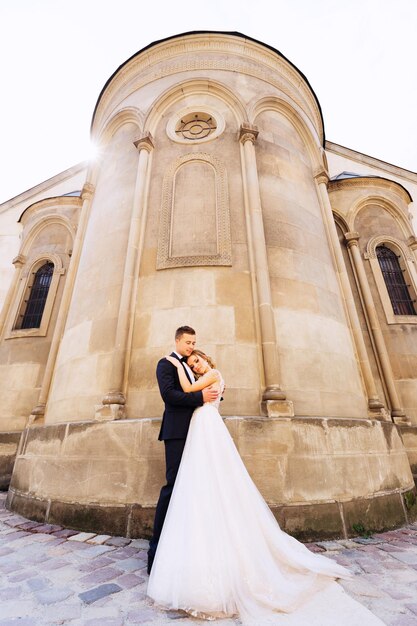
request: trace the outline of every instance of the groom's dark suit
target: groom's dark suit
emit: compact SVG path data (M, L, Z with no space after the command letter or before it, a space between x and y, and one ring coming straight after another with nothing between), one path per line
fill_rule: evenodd
M163 440L165 445L166 475L167 484L162 487L156 509L153 533L148 552L148 571L153 561L179 467L192 415L196 407L203 405L203 396L201 391L187 393L183 392L179 380L177 368L164 358L158 362L156 374L160 392L165 404L165 408L158 440ZM178 355L173 352L171 356L178 359ZM188 378L189 376L186 368L184 368Z

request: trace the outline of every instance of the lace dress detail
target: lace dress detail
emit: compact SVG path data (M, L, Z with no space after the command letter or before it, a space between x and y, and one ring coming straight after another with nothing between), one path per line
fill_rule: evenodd
M364 607L347 596L335 578L352 578L350 572L330 559L311 552L302 544L281 530L272 513L250 477L218 410L220 397L214 402L205 404L194 411L182 459L149 580L147 594L156 604L166 609L183 610L196 617L207 619L238 616L244 625L308 626L383 626L382 622ZM224 382L219 371L219 391L224 392Z
M213 406L218 410L220 406L221 398L221 394L222 396L225 386L225 384L221 374L218 370L212 370L215 371L218 377L218 382L211 385L219 390L219 394L218 398L214 401L210 403L205 404L209 404Z

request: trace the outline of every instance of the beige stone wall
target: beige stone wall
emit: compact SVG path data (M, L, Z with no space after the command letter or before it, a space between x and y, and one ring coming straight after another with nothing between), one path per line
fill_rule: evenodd
M33 409L37 403L60 305L73 243L73 233L78 217L79 198L64 198L36 203L23 215L21 220L23 231L17 266L9 292L10 297L2 312L2 323L0 347L0 387L3 400L0 410L0 431L18 431L24 428ZM30 282L31 272L48 259L54 263L54 273L44 311L43 323L40 329L16 330L16 325L24 306L23 300L29 296L27 286Z
M138 130L132 125L127 124L115 133L100 161L96 192L93 199L82 252L66 322L65 332L60 346L45 417L47 422L74 421L93 418L95 407L100 401L107 389L114 347L115 331L129 228L129 221L135 185L137 156L133 141Z
M408 219L407 192L390 182L328 184L321 113L315 96L296 68L270 49L240 36L212 34L187 35L156 44L129 60L109 81L96 106L92 128L101 156L88 171L67 285L52 345L57 352L50 367L51 384L43 384L46 406L45 425L39 420L26 430L14 473L11 497L12 508L49 521L114 531L111 518L124 520L116 531L131 534L135 518L139 534L149 523L163 478L163 446L156 441L163 407L154 374L157 360L172 349L175 328L185 323L197 328L198 346L213 356L227 381L222 413L253 478L285 528L349 535L352 524L378 500L383 511L393 508L389 524L404 523L403 493L413 488L410 467L395 421L406 423L398 394L411 415L415 407L411 357L416 346L414 331L394 331L383 324L381 307L377 312L381 327L378 345L400 353L407 361L406 372L386 356L383 374L366 313L361 314L362 295L350 266L352 250L341 252L332 209L344 234L359 228L361 249L354 262L362 261L365 239L375 234L375 226L406 243L413 233ZM212 116L216 123L205 139L188 140L181 133L182 120L191 114ZM27 388L34 394L41 382L43 362L26 359ZM369 268L365 269L373 300L377 299ZM92 509L108 521L89 517ZM393 371L391 388L387 383L387 373ZM385 527L381 518L373 527Z
M346 223L344 230L355 232L359 235L358 243L374 309L375 309L382 340L389 362L399 399L408 418L416 424L417 390L417 315L406 318L393 315L391 305L384 286L377 260L370 257L370 245L377 236L379 241L401 246L411 273L407 278L415 281L415 258L413 249L408 246L414 235L408 216L408 197L401 188L384 181L361 179L362 180L335 184L331 193L332 203L339 216L343 216ZM368 351L373 362L381 360L380 351L373 341L372 348L368 341ZM358 283L351 272L351 279L354 289L358 289ZM363 316L363 304L357 300L358 309ZM364 329L364 335L369 336L369 324ZM347 262L352 268L352 257L347 256ZM391 316L387 319L387 312L391 308ZM386 400L390 404L389 394L385 394Z
M394 181L400 184L410 193L412 201L408 209L413 218L413 229L417 229L417 173L380 160L372 156L364 155L353 150L326 140L325 146L330 178L335 177L345 171L354 173L364 176L376 176L386 178Z
M346 229L339 225L337 227L340 246L342 251L345 265L351 288L363 338L372 373L372 377L376 387L378 397L385 407L389 407L389 401L378 364L369 327L367 323L366 316L362 303L360 292L354 273L351 261L346 244L344 235Z
M0 313L4 307L9 287L14 275L14 269L12 261L18 253L21 243L19 237L23 228L19 221L23 212L31 205L47 198L56 197L82 189L86 174L86 164L80 164L69 169L7 201L0 204Z
M394 377L396 381L399 394L407 414L414 424L417 424L417 324L388 324L381 303L381 294L377 287L369 262L365 266L374 301L377 309L389 356ZM377 230L378 234L390 236L404 242L404 235L395 219L387 212L378 207L370 205L359 214L355 221L355 228L362 234L361 241L361 250L365 252L367 239L376 232L376 224L378 224Z
M309 502L343 501L411 486L408 461L398 433L389 428L389 436L384 435L385 426L376 421L362 420L341 422L336 420L279 420L226 418L226 424L253 479L271 506L283 504L305 504ZM36 429L28 432L20 452L19 475L13 485L18 491L36 493L39 497L84 503L120 504L139 502L146 507L155 506L164 477L163 447L157 440L160 421L145 419L96 424L83 423L51 426L41 432ZM50 471L50 479L45 484L43 476Z
M20 245L19 237L21 230L21 226L17 221L16 213L12 211L5 211L0 214L0 312L5 304L8 291L14 275L14 268L11 261L17 256Z
M341 291L324 225L311 164L306 146L292 124L281 112L264 112L255 120L260 130L258 157L261 193L278 342L282 372L283 387L293 402L296 415L358 417L366 415L365 397L344 309ZM345 394L349 395L349 402L345 403Z
M413 487L408 461L399 434L394 425L373 420L336 420L300 418L295 420L226 418L226 423L250 474L284 529L303 538L355 535L353 524L363 523L369 529L387 528L406 521L401 501L402 494ZM150 536L155 505L164 476L163 446L157 441L160 420L132 419L104 423L72 423L29 429L22 440L9 495L15 509L25 511L25 515L53 523L64 521L69 526L132 536Z
M227 382L223 411L227 414L255 415L259 413L260 386L252 293L249 272L240 153L238 134L239 127L232 109L219 98L209 92L203 94L191 95L180 99L164 110L154 132L155 145L150 176L148 215L138 289L129 378L128 410L132 417L160 416L163 408L155 378L156 362L172 349L175 328L186 323L197 329L199 347L215 358ZM216 226L212 219L203 221L203 214L199 214L199 222L205 233L198 249L193 221L200 197L212 197L223 175L226 193L222 210L228 214L232 263L230 267L194 267L187 264L187 258L198 252L200 259L209 253L205 246L205 240L216 240ZM194 146L176 143L169 139L165 130L167 122L186 106L197 110L214 109L225 122L225 130L218 139ZM185 158L193 158L201 160L190 160L189 164L207 163L214 175L191 180L181 188L180 201L188 218L181 225L181 233L161 230L161 214L164 209L164 185L175 187L175 197L169 200L173 203L178 202L178 188L174 176ZM178 252L183 258L183 267L156 270L158 241L172 237L177 239ZM242 369L242 363L251 363L250 367Z
M260 400L265 386L265 357L262 353L262 325L259 320L257 284L261 280L251 255L251 245L266 245L271 302L274 312L279 384L298 415L352 417L367 417L366 395L352 335L315 177L318 167L324 167L320 150L321 125L314 100L303 88L294 89L292 70L255 47L245 59L248 48L237 41L220 43L230 52L225 56L209 37L200 50L201 37L190 37L185 48L164 44L150 62L159 80L150 80L149 66L138 57L127 64L122 76L114 76L95 113L94 133L102 143L101 160L95 165L96 189L82 249L76 281L47 407L47 422L90 419L109 393L121 393L127 399L123 414L131 418L161 415L162 407L155 378L156 361L172 348L174 327L186 323L197 328L199 345L215 357L228 385L223 410L227 415L260 415ZM248 183L239 135L240 126L248 119L260 129L255 151L265 242L261 243L248 216ZM193 111L212 112L221 130L206 142L176 141L175 120ZM228 231L224 238L231 251L231 260L214 267L210 256L220 242L216 213L220 203ZM139 233L135 242L138 277L124 274L129 263L128 234L134 222L129 222L139 204ZM152 142L142 173L137 175L140 159L132 141L151 132ZM120 315L129 308L125 318L126 336L122 339ZM117 375L115 349L125 363ZM176 65L169 64L174 48L178 56ZM199 70L204 67L208 78L201 80ZM276 79L281 71L285 74L285 84ZM169 264L169 255L183 260ZM105 256L111 245L114 257ZM114 224L115 206L118 224ZM180 70L187 67L186 77Z

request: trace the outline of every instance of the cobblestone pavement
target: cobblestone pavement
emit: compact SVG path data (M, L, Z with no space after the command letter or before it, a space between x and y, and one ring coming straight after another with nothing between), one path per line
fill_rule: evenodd
M146 599L146 559L147 541L80 532L30 521L5 509L6 493L0 493L0 626L35 626L51 624L98 626L126 626L138 624L161 626L182 624L207 626L207 622L187 617L182 613L156 611ZM308 546L313 552L320 552L351 569L355 574L354 580L343 583L345 590L354 598L363 604L389 626L417 626L417 524L368 538L313 543ZM220 626L236 626L240 620L229 619L216 622Z

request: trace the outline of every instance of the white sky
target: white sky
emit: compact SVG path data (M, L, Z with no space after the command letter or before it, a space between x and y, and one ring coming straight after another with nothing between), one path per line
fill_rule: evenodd
M322 108L327 139L410 170L417 171L417 0L210 0L206 3L181 0L0 0L0 71L1 85L0 108L0 203L89 157L89 129L94 107L102 87L118 66L143 47L156 40L191 30L238 31L275 47L304 73L314 90Z

